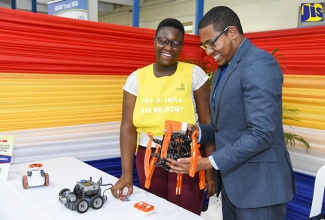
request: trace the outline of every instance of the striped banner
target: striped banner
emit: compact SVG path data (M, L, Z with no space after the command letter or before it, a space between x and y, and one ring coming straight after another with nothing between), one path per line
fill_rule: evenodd
M154 61L153 41L155 30L122 26L57 17L15 10L0 8L0 106L0 134L15 135L17 148L12 161L33 161L39 157L44 158L60 155L73 156L86 160L108 158L116 155L119 151L118 132L121 118L122 96L122 88L127 77L131 72ZM315 174L321 163L325 164L325 141L324 137L325 123L325 26L252 33L245 34L257 46L271 53L277 49L274 55L282 67L284 72L283 103L285 107L298 109L297 121L283 121L293 126L284 128L302 136L310 143L311 149L308 153L298 143L296 149L290 149L296 169ZM184 47L181 56L181 60L199 60L207 58L199 47L200 40L198 36L186 34ZM82 139L96 153L105 146L114 151L114 155L108 152L92 155L88 148L84 146L77 150L80 145ZM308 157L312 158L309 166L303 167L306 163L298 164ZM63 134L68 138L59 139L55 133ZM108 138L109 132L114 135L114 141ZM91 131L89 136L85 135L84 129ZM40 150L42 146L50 147L46 151ZM33 149L43 153L36 155ZM99 130L93 131L97 126ZM67 147L63 149L60 145ZM27 153L29 148L31 154Z

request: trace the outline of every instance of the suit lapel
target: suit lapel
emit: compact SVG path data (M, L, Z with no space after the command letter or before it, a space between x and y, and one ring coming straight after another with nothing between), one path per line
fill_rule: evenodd
M215 102L215 106L213 110L214 110L212 114L213 114L215 121L216 119L215 124L217 124L218 114L219 109L220 105L221 95L222 97L223 90L228 80L228 79L235 70L237 67L242 58L252 44L247 38L238 49L230 63L221 82L219 84L216 93ZM221 73L220 69L215 73L218 73L217 78L213 80L213 87L214 89L216 85L220 74Z
M219 78L221 73L221 69L219 68L214 72L212 80L212 84L210 96L210 103L212 103L213 101L213 95L217 85L218 81ZM214 109L212 104L211 106L211 110L212 118L216 118L216 111L217 103L216 105L217 101L215 96L215 101L214 99L215 105Z
M224 74L222 81L221 82L220 81L216 92L215 103L215 107L214 112L215 110L216 119L217 119L220 103L222 92L227 81L229 77L233 71L233 67L232 69L229 63L229 66Z

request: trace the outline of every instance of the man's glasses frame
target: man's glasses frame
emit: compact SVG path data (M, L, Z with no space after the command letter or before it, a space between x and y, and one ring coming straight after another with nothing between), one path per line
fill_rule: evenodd
M227 27L215 38L210 42L204 44L202 43L201 42L200 46L203 50L212 49L214 49L216 45L215 44L215 43L222 35L223 34L232 26L229 26Z
M157 41L160 45L165 46L166 46L170 43L172 44L170 45L174 48L179 48L183 46L183 42L172 40L167 39L169 38L163 37L156 37L154 38L158 40Z

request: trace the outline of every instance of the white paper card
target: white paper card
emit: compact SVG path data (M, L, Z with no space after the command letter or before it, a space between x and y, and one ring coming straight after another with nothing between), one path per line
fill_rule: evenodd
M0 135L0 180L4 180L6 181L8 180L8 176L11 163L12 155L14 144L14 136L12 135Z

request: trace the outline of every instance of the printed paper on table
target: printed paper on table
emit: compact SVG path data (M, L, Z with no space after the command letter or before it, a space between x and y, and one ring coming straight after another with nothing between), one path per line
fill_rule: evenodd
M14 136L10 135L0 135L0 180L8 180L8 176L11 163L12 155L14 144Z

